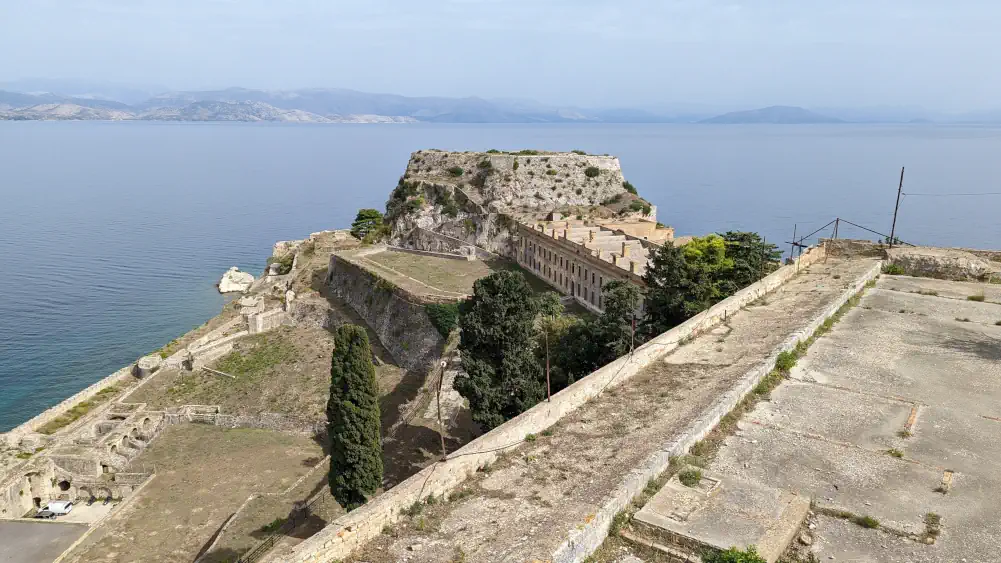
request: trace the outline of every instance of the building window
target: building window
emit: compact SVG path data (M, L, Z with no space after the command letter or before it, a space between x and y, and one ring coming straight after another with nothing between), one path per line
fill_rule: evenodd
M583 291L584 299L587 300L588 298L588 291L586 287L585 287Z
M592 274L591 283L594 284L595 282L595 277L593 272Z

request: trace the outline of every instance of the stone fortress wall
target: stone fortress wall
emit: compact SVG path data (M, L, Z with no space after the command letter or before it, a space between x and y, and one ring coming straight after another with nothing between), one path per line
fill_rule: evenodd
M750 303L773 291L797 274L798 270L824 258L826 254L823 247L813 247L806 252L793 264L787 265L717 304L705 312L662 334L637 349L633 355L620 358L579 380L552 397L552 401L539 404L450 454L446 460L423 470L362 506L337 519L321 531L294 548L271 554L267 561L305 563L332 562L348 556L352 551L381 533L384 527L397 521L408 507L425 497L446 495L478 469L495 461L500 454L515 448L530 434L538 434L605 390L614 383L621 383L672 351L683 342L718 325ZM749 392L765 372L749 375L737 390L721 398L710 414L700 419L678 446L686 448L709 432L730 409ZM571 543L561 548L559 561L579 561L603 540L614 513L604 509ZM606 507L614 507L633 490L622 490ZM636 479L629 480L641 489L650 477L641 479L638 472ZM668 456L666 452L663 461L666 467ZM649 472L650 468L641 468L642 472ZM869 274L875 277L878 268Z

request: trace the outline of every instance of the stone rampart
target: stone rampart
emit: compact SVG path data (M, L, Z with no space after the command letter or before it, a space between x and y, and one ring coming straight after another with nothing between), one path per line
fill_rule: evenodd
M400 366L409 371L424 372L440 355L444 340L427 316L425 305L431 303L454 303L455 299L432 296L417 296L393 284L376 274L334 253L331 257L327 280L332 294L346 303L367 323Z
M843 256L848 257L865 256L885 258L888 245L884 243L857 239L830 239L820 238L819 243L826 246L829 256ZM923 247L919 247L935 250L947 250L965 252L986 260L997 262L1001 262L1001 250L975 249L955 247Z
M805 252L794 264L785 266L682 324L658 336L635 350L633 355L619 358L576 382L553 396L550 402L541 403L480 437L448 456L446 460L424 469L363 506L344 515L301 544L283 552L272 554L268 561L324 563L341 559L380 533L384 527L398 521L402 512L417 501L430 495L439 496L447 494L479 468L496 460L499 455L520 445L527 434L538 434L604 391L614 383L618 384L634 376L652 363L675 349L681 343L718 325L747 305L774 290L796 275L799 270L826 256L823 247L814 247ZM695 434L701 436L715 425L712 418L729 412L726 401L744 392L734 391L721 400L712 413L697 422ZM586 529L590 535L578 538L573 545L589 546L599 534L603 539L611 519L602 517L601 523L592 522ZM559 551L568 555L561 561L579 561L575 554L584 552L572 546ZM744 382L748 390L754 387ZM648 482L643 480L640 489Z
M11 430L0 435L0 441L5 441L10 447L15 447L24 435L35 432L44 425L65 413L77 404L92 398L103 390L131 378L132 365L121 369L86 388Z
M417 255L441 258L455 260L465 261L474 260L477 255L473 252L474 248L470 246L459 247L455 253L447 252L441 252L408 248L387 245L387 251L413 254Z
M297 417L281 413L262 413L254 415L238 415L221 413L218 406L190 405L182 407L176 412L166 413L164 417L165 424L179 424L192 423L207 424L227 428L248 428L269 430L286 434L299 435L311 437L324 433L326 429L326 422Z
M289 322L287 313L282 309L278 308L267 311L252 314L247 316L248 325L250 334L255 334L275 329Z

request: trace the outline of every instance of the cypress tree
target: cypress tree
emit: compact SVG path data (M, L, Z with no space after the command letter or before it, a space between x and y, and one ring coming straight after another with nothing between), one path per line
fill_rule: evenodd
M367 332L362 328L354 325L343 325L335 332L335 347L332 355L330 396L327 407L327 428L331 457L328 481L332 495L347 511L365 503L381 485L383 474L380 413L378 391Z

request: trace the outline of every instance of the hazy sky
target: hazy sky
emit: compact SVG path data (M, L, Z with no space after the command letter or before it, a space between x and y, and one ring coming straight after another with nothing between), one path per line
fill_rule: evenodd
M814 106L919 106L939 110L970 110L1001 107L1001 4L988 0L503 0L388 0L0 0L0 80L33 77L82 78L160 84L176 89L215 88L237 85L264 88L322 86L416 95L523 97L559 104L642 106L676 103L735 106L783 104Z

